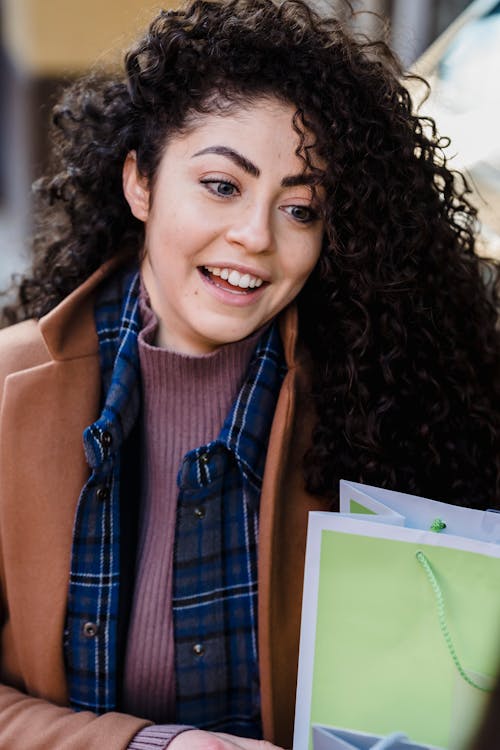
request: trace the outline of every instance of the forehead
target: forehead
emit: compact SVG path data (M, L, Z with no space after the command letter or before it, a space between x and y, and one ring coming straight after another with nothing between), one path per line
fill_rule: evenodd
M197 113L188 118L187 127L180 133L173 135L167 143L166 152L174 150L178 155L188 158L195 152L213 145L225 146L236 150L248 158L261 159L265 162L256 166L265 167L267 162L284 165L296 172L304 171L309 166L320 166L313 147L315 136L309 129L303 127L294 105L272 98L261 98L245 104L230 104L222 110L201 114ZM303 159L307 147L307 162Z

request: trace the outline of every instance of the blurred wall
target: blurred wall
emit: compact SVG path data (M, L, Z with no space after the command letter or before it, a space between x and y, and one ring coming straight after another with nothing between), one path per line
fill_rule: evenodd
M174 3L141 0L3 0L3 26L5 52L16 67L33 76L57 76L84 72L96 63L108 67L117 63L123 50L161 7L171 7Z
M392 46L406 67L410 66L465 8L470 4L471 0L390 0L391 32Z
M46 171L50 150L48 133L51 109L63 87L76 77L93 69L107 71L119 66L124 52L159 9L171 6L173 1L153 2L149 0L0 0L0 289L16 267L24 267L28 261L27 248L32 230L31 183Z

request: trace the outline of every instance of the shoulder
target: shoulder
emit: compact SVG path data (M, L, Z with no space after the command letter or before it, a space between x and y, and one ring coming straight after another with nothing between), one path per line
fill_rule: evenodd
M0 330L0 385L9 374L37 366L50 360L50 356L41 333L38 321L34 320L27 320L4 329Z
M4 385L6 380L10 375L36 367L45 363L51 359L46 347L37 320L28 320L0 330L0 410L1 412L4 395Z
M0 390L9 375L43 365L54 360L72 359L96 353L98 347L93 315L95 290L107 279L113 275L114 268L111 262L100 268L49 312L39 320L30 319L0 330Z
M115 279L122 276L119 261L110 261L98 269L54 308L39 320L29 320L0 330L0 388L8 375L42 365L52 361L61 361L96 355L98 351L98 342L94 318L94 306L96 294L103 285L116 285Z

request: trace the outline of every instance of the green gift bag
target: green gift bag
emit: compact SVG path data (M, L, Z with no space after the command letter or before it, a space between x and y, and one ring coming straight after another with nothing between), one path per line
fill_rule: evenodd
M383 736L395 731L405 732L412 741L454 750L464 750L479 721L499 667L500 645L500 515L454 507L398 493L353 485L349 486L349 507L359 514L311 513L308 531L294 750L311 748L311 725L339 726ZM479 539L456 534L456 530L473 532ZM371 504L363 498L375 489Z

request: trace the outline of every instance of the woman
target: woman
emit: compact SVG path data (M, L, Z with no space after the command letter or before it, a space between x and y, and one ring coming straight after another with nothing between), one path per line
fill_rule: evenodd
M287 0L279 7L269 0L198 0L182 12L162 12L127 57L125 80L85 80L70 88L55 111L55 172L39 184L43 208L32 274L21 282L18 307L5 311L10 321L26 319L2 332L1 501L3 627L0 746L36 748L258 748L261 736L284 747L291 745L305 534L308 510L334 508L341 476L482 508L498 505L496 276L473 255L475 218L463 183L447 170L436 133L412 113L409 95L399 81L400 70L385 45L355 41L336 19L321 20L300 0Z

